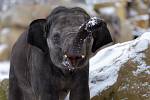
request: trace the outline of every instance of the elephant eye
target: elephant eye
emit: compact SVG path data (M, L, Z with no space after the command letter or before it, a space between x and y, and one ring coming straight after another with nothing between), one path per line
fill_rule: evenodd
M61 41L60 43L60 35L59 34L55 34L52 39L55 46L56 45L60 45Z

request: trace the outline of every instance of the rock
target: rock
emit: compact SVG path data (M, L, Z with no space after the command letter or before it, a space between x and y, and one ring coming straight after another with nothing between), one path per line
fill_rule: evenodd
M149 100L150 98L150 92L149 94L150 88L150 78L148 74L142 73L138 75L137 76L132 73L136 70L137 70L137 68L138 64L137 64L131 60L128 61L128 62L124 64L119 72L119 75L117 81L114 85L110 87L106 90L105 90L98 96L93 97L92 100L113 100L111 99L116 100ZM150 54L150 49L148 51Z
M50 0L44 1L47 3L42 3L42 0L41 1L41 3L38 2L32 3L29 2L29 5L26 0L21 0L23 1L25 2L20 3L19 2L17 6L16 4L6 11L1 13L0 16L0 25L3 26L7 27L9 26L13 26L26 27L30 24L32 20L37 19L46 18L54 8L58 6L75 7L81 7L87 9L88 12L91 13L91 11L89 11L88 6L83 3L82 3L78 1L82 1L84 0L79 0L75 2L71 2L72 0L71 1L65 0L58 0L52 1L54 0ZM92 13L94 12L93 10ZM17 0L19 1L21 1L19 0ZM32 0L28 0L30 1Z
M11 32L11 29L9 28L4 28L0 30L0 44L8 44L7 41L8 43L8 38Z
M12 26L27 27L29 25L32 20L37 19L44 18L48 15L51 10L51 6L47 5L19 5L11 9L2 15L1 16L1 22L3 26Z
M132 32L133 32L132 26L129 22L128 20L126 21L123 23L122 22L120 33L118 37L118 39L116 36L117 43L121 43L133 40L133 36Z
M13 45L13 44L16 40L21 34L22 33L25 31L25 28L12 27L8 27L6 28L2 28L4 29L0 30L0 43L3 44L4 43L5 44L9 44Z
M61 2L59 1L61 0L1 0L0 7L0 11L2 11L3 12L13 8L14 6L19 5L26 5L39 4L49 4L51 7L51 5L55 5Z
M123 16L121 21L121 17L117 14L117 12L118 14L117 9L119 9L112 6L110 6L106 7L97 9L97 11L98 15L104 19L106 21L110 32L114 43L120 43L128 41L133 40L132 29L132 25L130 24L128 20L124 21L122 21L123 19Z
M5 34L6 40L2 42L5 43L9 45L10 49L11 52L11 49L14 44L18 38L25 30L25 28L9 27L11 28L9 28L10 30L10 34L9 32L6 36Z
M9 56L10 53L9 52L10 50L8 49L10 49L7 44L3 44L1 45L0 46L0 61L8 60Z
M0 50L0 61L7 60L8 60L11 52L11 49L17 39L20 35L22 33L26 30L25 29L14 27L11 27L7 28L3 28L0 32L0 44L2 44L2 46L0 46L4 48L1 48L3 50Z
M150 100L150 50L150 33L146 32L148 33L144 33L141 37L129 42L126 42L121 44L117 44L113 46L99 52L99 56L97 56L103 61L96 61L96 58L91 58L95 61L91 61L95 64L94 62L99 62L94 66L92 66L90 73L90 88L92 100ZM103 58L101 59L101 55Z

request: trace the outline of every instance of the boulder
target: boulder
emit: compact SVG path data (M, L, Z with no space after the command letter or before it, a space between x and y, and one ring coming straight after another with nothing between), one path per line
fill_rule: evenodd
M90 76L90 84L91 100L150 100L150 33L146 32L140 37L135 40L127 42L121 44L117 44L113 46L107 48L100 51L96 56L91 59Z
M118 74L119 74L117 81L114 85L111 86L107 89L103 91L98 95L93 97L92 100L113 100L111 99L116 100L149 100L150 98L150 92L149 94L150 88L150 78L148 74L146 73L141 73L137 75L135 74L134 76L134 72L139 69L137 69L138 64L131 60L130 60L124 64L120 70ZM150 54L150 49L148 51Z
M46 5L38 5L32 4L34 5L20 5L16 6L9 10L5 13L2 15L1 16L1 22L2 26L14 26L23 27L27 27L30 23L33 20L39 18L37 19L44 18L48 15L51 10L51 6L44 4Z

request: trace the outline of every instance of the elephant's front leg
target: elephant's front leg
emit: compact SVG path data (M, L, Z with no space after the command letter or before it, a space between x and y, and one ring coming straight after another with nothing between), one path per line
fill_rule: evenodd
M38 96L38 100L59 100L59 96L58 93L56 93L52 91L54 93L50 93L46 92L40 93L39 98Z
M77 82L73 88L71 89L70 94L70 98L69 96L70 99L68 100L90 100L90 95L88 81L88 71L87 71L84 73L81 72L82 75L78 77L77 81L75 82Z
M86 84L82 85L84 84L80 85L82 84L79 84L79 87L77 87L71 90L70 95L70 100L90 100L89 86Z
M44 81L41 81L41 84L38 85L33 87L33 89L36 99L34 100L59 100L59 94L57 90L56 92L55 86L50 85L48 81L45 85Z
M39 71L35 71L33 75L32 73L32 77L31 86L36 99L34 100L59 100L59 94L57 90L57 86L56 86L55 82L51 76L46 74L47 73L43 73ZM41 73L41 75L38 74Z

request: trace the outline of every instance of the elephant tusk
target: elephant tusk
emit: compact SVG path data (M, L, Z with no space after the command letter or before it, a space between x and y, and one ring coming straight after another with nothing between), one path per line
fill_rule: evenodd
M65 53L64 57L67 58L68 57Z
M85 58L85 55L80 56L83 58L81 59Z

